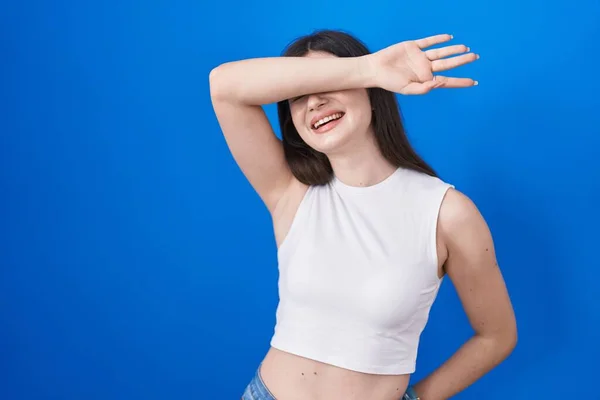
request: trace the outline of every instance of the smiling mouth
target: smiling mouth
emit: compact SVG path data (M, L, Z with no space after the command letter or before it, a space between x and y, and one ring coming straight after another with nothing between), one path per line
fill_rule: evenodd
M334 121L336 121L340 119L345 115L343 112L338 112L340 113L335 113L331 115L321 119L313 124L311 127L313 130L317 130L322 127L327 125Z

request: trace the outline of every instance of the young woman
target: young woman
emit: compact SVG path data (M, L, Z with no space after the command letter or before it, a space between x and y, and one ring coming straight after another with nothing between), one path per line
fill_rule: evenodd
M516 322L508 294L497 262L489 228L471 200L437 176L433 169L414 152L405 135L395 94L424 94L436 88L467 88L478 84L471 79L446 77L433 74L475 61L478 57L463 45L446 45L433 49L427 48L450 41L450 34L402 42L372 53L357 39L341 31L319 31L294 41L281 57L249 59L220 65L209 74L213 107L233 157L270 212L278 248L280 301L277 310L277 321L271 347L242 396L243 400L349 400L448 399L474 382L508 356L516 344ZM408 378L414 372L419 339L444 276L451 278L476 333L436 371L412 386ZM282 140L275 135L261 106L277 101Z

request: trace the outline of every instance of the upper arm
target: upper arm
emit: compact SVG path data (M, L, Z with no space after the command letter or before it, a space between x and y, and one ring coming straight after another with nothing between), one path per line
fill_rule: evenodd
M475 205L467 196L456 190L450 189L442 203L439 219L440 228L448 253L445 265L446 272L451 279L473 328L479 335L497 338L512 346L516 340L516 324L514 312L502 274L498 265L492 236L487 224Z
M213 70L210 75L211 93L211 98L214 110L228 146L234 159L247 179L271 212L288 187L293 177L285 159L281 142L276 136L262 107L257 105L242 104L224 96L220 96L218 91L219 79Z

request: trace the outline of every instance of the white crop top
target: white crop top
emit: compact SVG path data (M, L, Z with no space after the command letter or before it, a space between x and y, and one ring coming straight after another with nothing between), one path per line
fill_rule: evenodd
M368 187L348 186L335 177L328 185L309 187L299 206L288 233L278 249L279 273L279 302L276 314L276 326L270 345L280 350L350 370L375 374L408 374L414 372L419 341L441 282L437 274L436 225L441 201L450 185L435 177L400 167L382 182Z

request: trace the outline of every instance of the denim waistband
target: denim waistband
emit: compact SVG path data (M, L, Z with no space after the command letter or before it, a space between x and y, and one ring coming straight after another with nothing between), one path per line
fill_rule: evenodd
M275 398L265 385L260 374L260 366L256 371L255 375L251 381L246 388L242 396L242 400L276 400Z
M260 365L258 369L257 369L253 378L247 386L242 396L242 400L276 400L276 399L266 386L261 376L260 371ZM403 396L398 400L401 400L405 397Z

